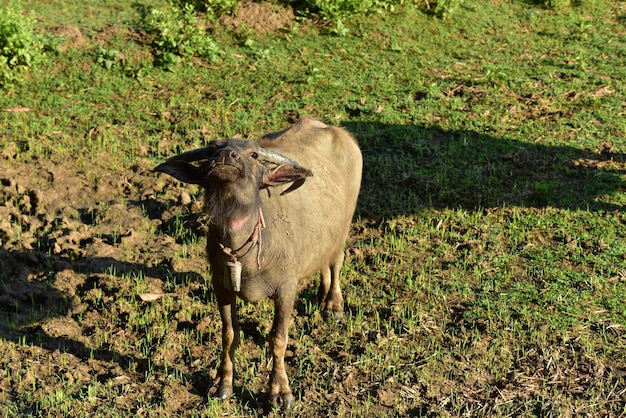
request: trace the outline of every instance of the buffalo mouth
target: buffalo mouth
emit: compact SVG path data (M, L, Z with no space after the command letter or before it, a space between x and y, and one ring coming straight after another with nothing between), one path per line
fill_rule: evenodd
M234 164L226 163L215 163L211 165L208 175L215 178L226 181L232 181L240 177L242 173L242 169Z

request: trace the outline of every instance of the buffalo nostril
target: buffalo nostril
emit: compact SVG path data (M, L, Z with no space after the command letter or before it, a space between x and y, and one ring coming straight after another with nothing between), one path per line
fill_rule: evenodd
M219 152L217 156L216 161L219 163L223 163L230 162L234 161L238 159L238 155L236 151L228 148L229 149L224 149Z

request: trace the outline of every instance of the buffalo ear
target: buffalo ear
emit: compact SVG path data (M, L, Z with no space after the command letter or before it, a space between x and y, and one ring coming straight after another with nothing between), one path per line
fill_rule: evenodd
M225 146L227 141L218 140L210 142L206 147L196 149L185 152L169 158L163 163L157 166L153 171L165 173L183 182L193 184L202 184L203 180L203 170L199 167L192 164L194 162L210 159L219 148Z
M188 162L179 160L173 160L171 161L167 161L157 166L153 171L156 172L162 172L171 176L183 182L191 184L200 184L202 180L202 170L198 167Z
M312 176L312 172L309 170L302 167L287 164L283 164L271 170L266 170L264 174L263 181L261 188L264 188L272 186L278 186L287 183L293 183L290 187L281 193L281 195L288 193L298 188L304 184L306 177Z

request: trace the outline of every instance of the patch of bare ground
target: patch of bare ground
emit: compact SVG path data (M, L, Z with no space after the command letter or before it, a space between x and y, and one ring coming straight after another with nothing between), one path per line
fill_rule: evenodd
M63 25L54 27L50 30L52 34L60 38L62 41L59 46L59 50L66 51L69 49L82 49L87 45L87 41L78 27L70 25Z
M41 160L34 165L17 163L9 154L0 159L0 322L0 403L10 402L25 389L53 394L62 387L80 387L92 381L123 387L121 399L128 408L153 397L164 399L164 413L181 413L202 402L203 394L194 388L193 377L186 384L170 379L145 382L145 374L149 364L130 341L137 341L137 328L130 325L137 306L141 306L140 292L167 297L179 304L177 310L182 311L194 305L188 298L206 294L206 284L198 272L206 271L199 219L201 211L193 198L166 179L154 176L146 162L140 162L123 173L99 173L97 167L80 168L73 162L55 165ZM156 362L181 362L171 347L184 344L184 327L177 332L177 323L192 323L182 312L164 342L162 350L155 350L153 354ZM204 366L199 364L184 366L182 373L203 375ZM182 242L175 225L186 226L191 242ZM180 211L180 201L197 214L190 216ZM207 327L206 322L198 321L206 332L214 332L216 322ZM95 410L95 403L89 403L78 415ZM137 288L131 277L141 278L142 287ZM192 352L199 355L204 347L195 347ZM199 301L199 310L209 309Z
M232 28L237 31L248 29L260 33L268 33L280 30L296 20L293 10L290 8L275 4L267 3L259 3L249 0L245 0L237 9L235 13L231 16L226 16L222 18L222 23L228 27Z

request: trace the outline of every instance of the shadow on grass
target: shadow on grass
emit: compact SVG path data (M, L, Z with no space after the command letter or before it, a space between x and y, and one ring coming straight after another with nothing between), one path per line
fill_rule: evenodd
M163 265L149 268L141 264L125 262L108 257L88 257L71 261L62 256L50 255L40 251L9 251L0 247L0 332L0 338L22 345L36 346L48 350L72 354L83 361L96 360L115 364L138 381L143 381L147 371L163 371L163 367L157 366L147 357L119 353L108 343L94 349L86 343L97 330L74 323L82 313L75 311L76 297L83 304L90 305L90 292L96 289L102 290L105 297L119 297L119 289L109 288L100 281L105 274L119 277L123 275L142 274L147 277L168 277L175 283L205 281L200 274L192 272L176 272L171 266ZM207 373L192 373L186 377L198 395L204 397L212 384ZM93 371L97 380L103 383L117 377L111 367L102 366L101 370ZM68 283L68 291L58 289L59 281L74 279L74 283ZM89 306L87 310L107 309L103 306ZM123 324L116 324L115 328L124 329ZM50 324L57 319L62 323ZM204 295L192 295L199 298ZM118 318L122 323L125 318Z
M412 125L391 125L379 123L347 122L343 125L357 138L364 156L363 182L357 211L364 217L392 216L415 213L426 207L477 210L505 206L515 206L541 208L547 206L577 210L605 211L624 210L624 204L614 194L626 190L626 154L615 152L609 143L596 153L568 146L553 146L529 143L467 131L445 131Z

